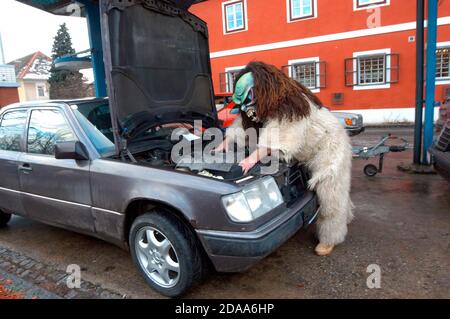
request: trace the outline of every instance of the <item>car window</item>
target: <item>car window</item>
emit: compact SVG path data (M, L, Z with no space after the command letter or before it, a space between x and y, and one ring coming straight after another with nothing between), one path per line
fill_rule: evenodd
M73 112L78 121L80 125L83 129L94 146L101 156L109 155L114 152L115 148L114 144L100 129L80 112L77 108L73 107Z
M49 155L53 155L55 150L55 146L57 142L75 141L76 139L68 123L59 110L33 110L31 114L29 128L28 127L27 149L29 153Z
M105 136L112 142L114 142L113 132L110 112L108 104L90 103L76 105L75 109L82 115L93 125Z
M27 118L27 110L19 110L15 111L12 111L5 113L0 124L0 150L15 151L21 151L20 145L23 133L24 132Z

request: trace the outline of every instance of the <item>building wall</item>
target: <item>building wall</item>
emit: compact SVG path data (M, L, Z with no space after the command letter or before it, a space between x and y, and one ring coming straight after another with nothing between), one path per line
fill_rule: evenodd
M220 92L220 74L230 68L242 66L253 60L261 60L279 67L287 65L290 60L317 57L326 63L326 87L315 93L326 105L335 110L356 110L364 115L366 122L405 121L414 121L415 87L415 51L416 41L409 37L415 36L415 1L391 0L389 5L370 10L362 10L354 11L353 0L341 0L337 3L333 0L317 0L317 17L288 23L287 0L246 0L247 14L247 31L225 34L223 25L222 4L225 0L209 0L193 6L191 11L206 21L209 27L212 71L215 91ZM378 50L390 49L391 53L399 54L399 82L390 84L390 88L361 90L346 86L344 77L345 71L344 62L346 58L352 58L355 52ZM438 42L450 42L450 1L440 1L439 18ZM441 100L444 87L450 86L449 82L437 82L436 99ZM333 104L332 93L343 93L343 104ZM374 16L379 13L381 23L379 28L371 28Z
M21 102L39 100L48 100L49 98L49 83L43 80L22 80L20 83L19 93ZM45 89L44 91L45 95L43 96L38 96L38 92L37 85L40 85L46 88Z
M4 107L4 106L18 102L19 102L18 89L15 87L10 87L12 88L6 87L0 87L0 108Z
M23 80L18 80L19 85L18 90L18 91L20 102L25 102L27 100L26 97L25 86L23 82Z

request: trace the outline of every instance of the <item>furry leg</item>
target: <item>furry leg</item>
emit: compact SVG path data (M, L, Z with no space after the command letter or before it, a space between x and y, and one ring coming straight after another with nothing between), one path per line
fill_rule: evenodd
M317 225L318 236L320 243L328 245L336 245L341 243L344 241L347 234L347 224L351 219L353 215L351 211L350 201L348 192L345 186L340 183L339 177L330 176L320 181L316 185L316 190L321 208L320 209L320 214Z

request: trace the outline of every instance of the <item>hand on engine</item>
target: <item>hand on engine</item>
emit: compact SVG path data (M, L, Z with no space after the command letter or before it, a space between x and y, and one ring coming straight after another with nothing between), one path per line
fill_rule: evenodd
M262 158L263 158L270 154L271 152L270 148L258 147L250 156L240 162L239 165L242 169L245 176Z
M252 156L249 157L243 160L239 163L239 165L242 169L243 170L243 174L245 175L255 166L257 162L255 162L252 158Z

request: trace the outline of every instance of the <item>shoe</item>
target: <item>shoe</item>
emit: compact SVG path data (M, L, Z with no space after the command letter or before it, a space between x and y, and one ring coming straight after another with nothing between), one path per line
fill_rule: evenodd
M333 245L331 245L320 243L316 246L315 250L316 254L320 256L325 256L330 254L333 250L335 246Z

